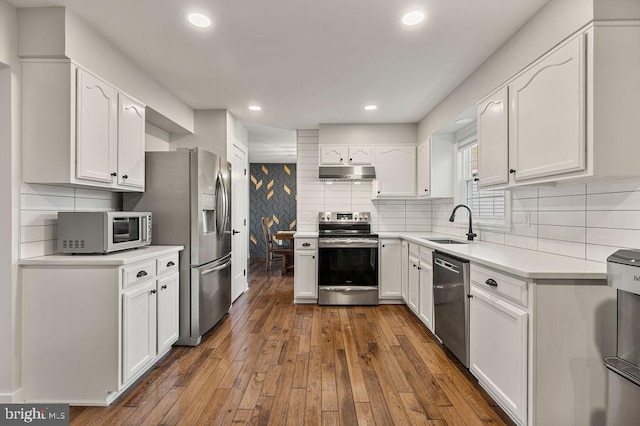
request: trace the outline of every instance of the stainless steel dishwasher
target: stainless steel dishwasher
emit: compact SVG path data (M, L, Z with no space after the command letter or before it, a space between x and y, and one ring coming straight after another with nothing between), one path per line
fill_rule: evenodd
M469 368L469 303L468 296L470 292L469 261L464 259L457 258L441 252L435 251L433 255L433 289L435 334L442 342L460 361L465 367Z

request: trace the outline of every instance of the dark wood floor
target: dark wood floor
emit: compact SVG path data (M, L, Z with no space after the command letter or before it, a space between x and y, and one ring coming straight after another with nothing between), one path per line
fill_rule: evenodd
M471 375L445 352L435 339L404 305L384 305L377 307L320 307L313 305L293 305L293 276L281 274L276 266L272 274L264 272L264 263L251 262L250 290L235 302L230 312L203 340L197 348L176 347L129 391L108 407L71 407L71 424L162 424L207 425L211 424L370 425L448 425L511 424L505 415L479 387Z

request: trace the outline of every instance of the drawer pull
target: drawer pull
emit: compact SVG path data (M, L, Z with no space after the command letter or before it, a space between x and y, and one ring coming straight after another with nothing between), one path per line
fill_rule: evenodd
M140 278L148 275L149 274L145 271L143 270L139 272L138 272L136 276L138 277L136 278Z
M176 264L172 261L169 261L166 266L169 267L171 267L175 265Z
M485 283L490 286L497 287L498 285L498 284L494 279L488 278Z
M303 243L302 246L304 247L308 247L312 244L308 243Z

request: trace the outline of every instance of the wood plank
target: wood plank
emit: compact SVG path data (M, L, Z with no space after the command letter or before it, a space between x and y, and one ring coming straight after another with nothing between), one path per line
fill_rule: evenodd
M250 289L235 301L228 315L204 336L199 347L176 347L128 391L108 407L72 407L70 412L72 425L97 424L252 424L259 425L306 424L310 425L331 424L354 425L426 424L439 426L458 424L513 424L479 386L473 376L438 343L433 336L405 306L394 305L343 307L292 304L293 276L281 276L279 271L265 272L263 263L252 261L250 265Z

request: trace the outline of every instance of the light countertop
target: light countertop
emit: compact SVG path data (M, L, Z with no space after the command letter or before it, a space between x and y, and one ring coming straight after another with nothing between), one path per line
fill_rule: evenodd
M133 263L183 250L184 246L156 246L152 245L135 249L116 252L108 254L79 254L75 255L71 254L58 254L25 259L20 260L19 265L24 266L87 266L91 265L96 266L119 266Z
M498 269L523 278L543 280L553 279L564 280L606 280L606 264L598 262L518 248L480 241L468 242L468 244L441 244L429 241L425 238L443 238L461 241L466 241L459 238L433 233L381 232L379 238L400 238L436 250L466 259L478 264Z

